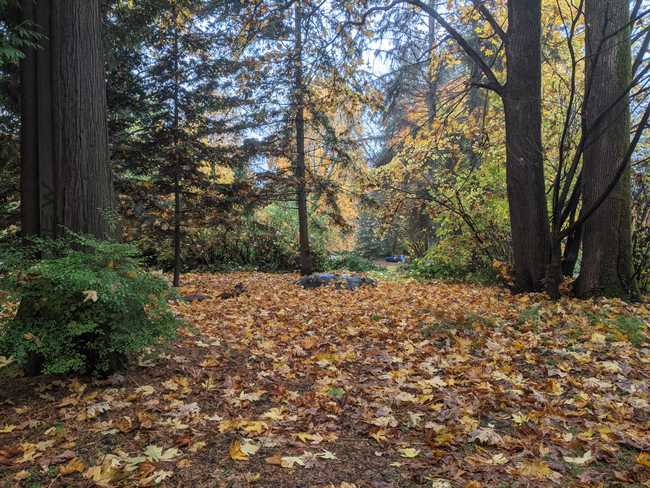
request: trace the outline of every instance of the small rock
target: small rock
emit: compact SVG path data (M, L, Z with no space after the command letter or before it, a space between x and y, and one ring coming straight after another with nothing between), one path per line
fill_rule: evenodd
M333 285L338 289L346 288L349 290L355 290L363 285L376 286L377 282L374 280L365 276L353 275L345 275L326 273L316 273L302 278L296 282L299 285L306 289L312 289L320 287Z
M203 301L208 299L209 297L205 295L199 294L190 294L192 295L188 295L182 296L182 300L189 302L200 301L198 302Z
M230 291L223 292L218 296L222 299L228 299L236 297L246 292L247 290L244 284L242 283L237 283L234 288Z

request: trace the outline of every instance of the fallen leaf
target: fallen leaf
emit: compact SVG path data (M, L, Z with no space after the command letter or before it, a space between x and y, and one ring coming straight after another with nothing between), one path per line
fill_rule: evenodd
M592 342L598 344L605 344L606 342L606 336L597 332L596 332L591 335L590 340Z
M62 475L68 475L74 473L82 473L86 468L85 464L79 457L71 459L68 463L59 466L59 473Z
M23 481L29 478L30 478L31 474L29 471L25 470L21 470L14 475L14 479L18 481Z
M640 452L636 459L636 463L637 463L647 468L650 468L650 453L646 452Z
M403 448L398 450L401 454L401 457L408 458L413 458L417 457L420 453L420 450L419 450L412 448Z
M97 291L93 290L86 290L82 292L84 296L84 300L83 301L84 303L89 301L96 302L98 301L98 295Z
M236 461L248 461L249 457L248 454L243 451L241 443L239 440L235 440L230 444L229 451L230 458Z
M144 452L144 456L153 462L166 461L170 461L179 456L182 453L176 448L170 448L166 450L158 446L154 445L150 445L146 447Z
M585 465L589 463L594 460L591 450L587 450L582 456L575 457L563 456L564 461L571 464L580 465Z

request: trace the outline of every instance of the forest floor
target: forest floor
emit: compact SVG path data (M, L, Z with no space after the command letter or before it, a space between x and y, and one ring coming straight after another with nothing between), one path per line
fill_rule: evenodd
M142 359L127 371L102 381L85 378L0 378L0 486L52 487L79 486L256 487L283 488L535 487L539 486L650 487L650 345L647 334L650 312L648 304L631 306L616 300L579 301L568 298L553 303L540 295L513 296L499 288L407 281L388 281L352 292L332 289L303 290L294 284L295 275L241 273L186 276L182 294L206 294L208 300L174 305L188 323L168 351L155 359ZM218 296L241 281L248 292L225 301Z

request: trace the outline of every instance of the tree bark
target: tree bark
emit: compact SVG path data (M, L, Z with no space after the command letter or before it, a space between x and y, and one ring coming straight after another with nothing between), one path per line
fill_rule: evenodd
M541 0L512 0L508 2L509 26L506 46L507 56L507 83L503 91L503 100L505 113L507 148L507 184L514 258L514 278L516 291L526 292L543 290L544 278L549 257L549 237L548 214L546 205L541 126Z
M45 35L41 49L28 49L21 68L22 86L21 196L22 230L24 236L58 237L65 229L106 239L115 233L113 222L114 197L108 153L104 64L102 51L100 1L96 0L23 0L22 6L25 19L39 25L40 32Z
M586 89L587 97L584 116L587 131L584 155L583 184L583 208L589 209L599 198L614 179L630 145L630 108L627 90L632 77L631 72L630 12L628 0L587 0L585 6L587 28L586 45ZM601 295L634 298L638 293L633 270L631 236L631 177L629 166L613 190L596 211L585 221L583 231L583 256L581 270L576 286L576 293L582 297ZM603 114L602 122L596 125L596 121Z
M310 249L307 198L305 175L305 144L304 121L304 88L302 58L303 45L302 40L302 0L297 0L295 7L295 22L294 81L296 145L295 173L299 227L300 271L304 276L313 273L313 261Z

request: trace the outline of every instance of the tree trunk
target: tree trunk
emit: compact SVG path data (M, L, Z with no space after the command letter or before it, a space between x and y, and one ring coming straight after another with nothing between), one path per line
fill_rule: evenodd
M427 74L427 120L429 129L431 129L434 120L437 114L437 96L439 76L439 68L433 70L432 63L435 54L434 52L436 45L436 21L434 16L430 14L428 16L428 44L429 60ZM430 0L429 4L431 9L435 9L435 0Z
M174 236L173 287L180 287L181 264L182 226L181 171L181 166L179 148L179 95L180 89L179 54L178 23L178 14L176 2L174 3L173 10L174 31L173 38L173 61L174 77L173 100L174 108L172 126L173 135L174 185Z
M306 275L313 273L313 261L310 249L307 198L305 176L305 145L304 122L304 96L302 54L302 0L297 0L295 8L295 51L294 68L295 84L294 88L295 106L296 152L295 171L299 225L300 269L301 274Z
M21 4L25 21L35 23L43 35L40 49L27 49L21 67L21 115L22 123L21 146L21 216L23 236L28 239L35 236L54 238L64 235L65 230L105 239L115 235L114 214L115 206L107 138L105 77L102 49L100 2L96 0L23 0ZM42 318L43 312L33 300L25 299L20 304L18 316L34 314ZM39 374L42 367L42 355L33 352L26 365L27 374Z
M22 5L25 20L36 23L46 37L42 42L42 49L28 49L21 68L22 84L21 198L22 228L24 236L58 237L66 229L104 239L115 233L113 222L114 198L108 153L104 67L102 51L100 0L23 0Z
M516 291L526 292L543 290L545 272L549 257L549 231L545 192L541 124L541 0L512 0L508 2L509 24L507 48L507 83L503 95L506 124L507 154L507 184L514 257L514 278Z
M587 0L585 6L587 28L586 45L587 56L585 122L587 129L584 157L583 182L583 209L589 209L614 179L619 167L623 162L630 143L630 114L629 97L626 93L631 77L630 9L628 0ZM600 295L630 298L639 294L633 273L631 235L631 188L629 167L617 185L601 205L585 222L583 232L583 260L576 288L577 294L582 297ZM595 126L595 121L604 113L602 123Z

